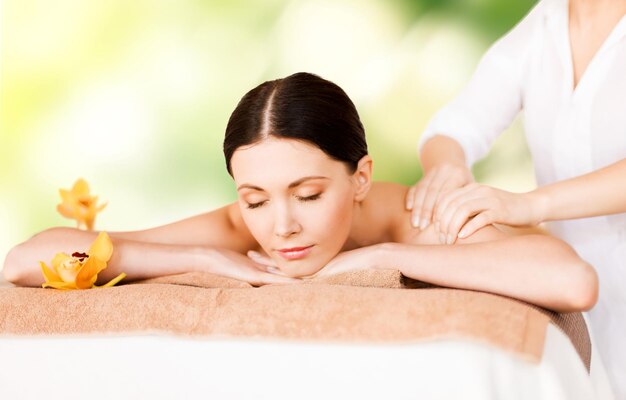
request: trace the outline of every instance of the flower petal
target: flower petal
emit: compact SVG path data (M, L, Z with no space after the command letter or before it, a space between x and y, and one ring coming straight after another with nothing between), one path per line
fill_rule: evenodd
M57 253L52 260L52 267L58 274L58 269L57 269L65 260L73 258L69 255L64 253Z
M61 278L55 272L48 268L46 264L45 263L40 261L40 265L45 279L47 283L55 281L61 281Z
M112 255L113 249L112 243L107 233L103 231L98 236L94 242L89 249L88 253L92 258L94 257L107 263Z
M88 230L93 230L96 216L107 204L97 206L98 196L91 196L89 185L83 178L79 178L74 184L71 190L61 189L59 191L62 201L57 207L57 211L64 217L76 220L79 229L83 226Z
M86 227L87 230L89 231L93 231L94 224L94 220L95 220L94 216L88 215L90 216L86 216L82 221Z
M93 287L97 279L97 274L102 270L106 268L106 262L90 256L76 276L75 281L77 288L82 289L87 289Z
M103 285L99 286L95 286L101 288L105 287L109 287L113 286L126 277L126 274L122 272L122 273L117 276L107 283Z
M76 199L74 195L71 191L64 189L59 189L59 193L61 197L63 203L73 203L77 200Z
M85 196L89 196L89 186L87 182L82 178L79 178L74 184L71 191L76 197Z
M44 288L49 287L53 287L53 288L66 290L73 289L77 289L76 285L72 282L46 282L48 283L43 283L42 286Z
M63 216L67 218L74 218L74 210L68 206L69 205L64 203L62 204L57 205L57 211Z

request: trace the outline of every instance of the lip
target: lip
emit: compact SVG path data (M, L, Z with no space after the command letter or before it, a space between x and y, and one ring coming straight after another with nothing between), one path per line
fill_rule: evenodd
M277 249L278 254L284 258L288 260L294 260L303 258L307 256L311 252L314 245L309 245L311 246L301 247L288 248L282 249Z

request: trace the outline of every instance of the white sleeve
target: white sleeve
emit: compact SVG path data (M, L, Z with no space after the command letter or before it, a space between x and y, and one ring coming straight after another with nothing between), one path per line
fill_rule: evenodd
M434 115L421 135L418 146L418 154L426 141L438 134L447 136L456 140L463 148L468 166L485 156L495 140L512 122L522 107L522 83L524 66L539 21L543 14L542 7L546 0L540 2L521 22L508 33L493 44L483 56L467 86L450 102Z

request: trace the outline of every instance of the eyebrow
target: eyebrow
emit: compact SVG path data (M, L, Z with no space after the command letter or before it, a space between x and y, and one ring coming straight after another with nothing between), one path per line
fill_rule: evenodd
M294 181L288 185L288 188L291 189L296 187L300 185L306 181L316 179L323 179L330 180L330 178L322 176L307 176ZM260 187L250 184L244 183L237 188L237 192L238 191L244 188L247 188L259 191L266 191Z

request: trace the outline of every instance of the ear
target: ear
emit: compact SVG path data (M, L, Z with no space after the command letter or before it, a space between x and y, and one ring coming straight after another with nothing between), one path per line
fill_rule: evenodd
M364 200L371 187L372 183L372 179L373 161L369 155L365 155L358 161L357 168L353 175L353 179L355 183L356 187L355 197L355 201L360 202Z

